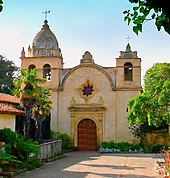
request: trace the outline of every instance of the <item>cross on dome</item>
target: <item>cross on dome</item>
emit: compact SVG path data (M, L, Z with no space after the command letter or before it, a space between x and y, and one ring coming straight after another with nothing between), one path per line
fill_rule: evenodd
M41 12L45 14L45 20L47 20L47 14L50 13L50 10L47 11L47 9L45 12Z
M129 42L131 38L129 36L126 38L128 42Z

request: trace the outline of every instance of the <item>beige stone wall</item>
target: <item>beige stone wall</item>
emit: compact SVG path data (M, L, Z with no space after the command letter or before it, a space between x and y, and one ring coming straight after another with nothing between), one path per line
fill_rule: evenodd
M116 61L116 67L117 65L116 74L116 87L119 88L137 88L141 86L141 67L140 63L141 59L140 58L130 59L123 59L117 58ZM131 81L124 81L124 64L128 62L130 62L133 66L133 79L132 83Z
M103 105L105 108L105 110L103 114L103 122L102 120L103 127L102 131L99 132L103 132L103 140L109 140L114 139L115 135L115 119L116 115L115 114L116 98L115 93L112 89L110 81L107 75L103 72L94 67L86 66L78 68L77 68L77 70L74 70L67 78L64 83L63 89L64 90L59 93L59 101L60 99L59 106L60 110L59 111L59 131L64 132L71 134L71 118L69 109L71 100L72 100L73 96L77 105L86 104L86 101L79 95L79 91L78 90L81 86L83 84L88 80L92 83L94 84L94 86L98 91L93 97L88 100L87 104L98 104L101 96L103 100ZM80 118L75 118L80 121L81 119L89 117L89 119L92 119L97 120L98 125L100 123L99 122L97 114L95 114L99 112L93 111L95 112L89 111L90 112L85 111L87 112L81 112L75 116Z
M143 142L148 145L153 145L151 146L155 145L159 145L157 144L162 145L169 146L170 140L170 133L147 133L145 139L144 138Z
M15 131L15 115L5 114L0 114L0 129L9 128L13 131Z
M62 68L61 58L49 57L43 57L39 58L32 57L34 58L22 58L22 69L28 69L28 65L34 64L38 69L38 76L41 77L43 76L43 71L42 69L43 65L48 63L51 67L52 77L51 81L46 82L44 86L49 88L53 91L52 94L51 99L54 104L51 113L51 129L54 131L58 131L64 133L68 133L73 140L75 146L77 146L77 127L79 122L83 119L87 118L91 119L96 123L97 129L97 143L99 146L102 141L108 141L113 140L117 142L120 141L125 141L136 142L128 127L126 120L127 114L127 100L135 96L141 92L141 80L140 58L132 59L126 59L116 58L116 68L112 68L112 70L116 70L116 87L113 89L112 81L108 73L103 68L92 63L87 63L81 64L72 69L65 77L63 84L62 89L58 90L59 82L59 68ZM82 95L81 87L88 81L93 85L95 90L89 99L85 99ZM124 81L124 64L127 62L131 62L133 65L133 81ZM73 106L77 109L71 110L70 107ZM81 111L77 110L81 107ZM74 101L73 105L71 103Z
M43 76L43 67L45 64L49 64L51 67L51 81L47 81L44 86L49 88L51 89L55 89L57 88L59 83L58 84L59 80L59 68L62 68L62 60L61 58L51 57L31 57L27 58L22 58L22 62L21 65L22 69L28 69L28 68L31 64L35 65L38 70L38 77L42 78Z
M130 130L129 129L126 118L128 113L127 110L127 101L135 96L141 92L139 91L129 91L124 90L122 91L117 91L116 95L117 95L117 125L116 131L117 129L117 135L116 142L127 141L134 143L138 141L138 139L134 138L134 137Z
M59 114L58 109L59 109L58 106L58 101L59 103L58 96L58 92L57 91L53 91L51 96L50 99L53 103L51 111L51 124L50 122L51 126L51 130L55 131L55 133L58 129L58 124L59 126L58 121L58 112Z

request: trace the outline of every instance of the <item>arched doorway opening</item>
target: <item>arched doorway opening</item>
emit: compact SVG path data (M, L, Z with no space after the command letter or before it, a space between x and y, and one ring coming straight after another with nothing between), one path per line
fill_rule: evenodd
M97 145L97 137L96 126L95 122L90 119L84 119L80 121L78 125L78 149L81 151L96 151Z

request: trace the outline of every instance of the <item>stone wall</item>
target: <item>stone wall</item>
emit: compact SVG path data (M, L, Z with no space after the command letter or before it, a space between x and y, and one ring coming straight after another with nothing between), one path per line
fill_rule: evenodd
M62 154L62 141L60 140L57 140L53 141L38 145L40 146L40 154L38 155L38 159L42 160L46 160L56 157L58 155Z
M146 136L144 140L144 143L150 145L157 145L157 144L161 145L170 146L170 134L168 133L150 133L146 134Z

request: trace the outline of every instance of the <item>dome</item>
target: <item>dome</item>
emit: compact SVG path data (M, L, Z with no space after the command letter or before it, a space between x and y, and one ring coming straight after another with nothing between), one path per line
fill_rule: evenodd
M58 42L54 34L51 30L50 30L47 19L46 21L45 19L44 24L40 31L38 32L33 41L32 47L32 51L31 56L61 56L61 52L58 45Z
M46 21L45 19L44 24L42 28L35 37L33 41L33 44L36 49L46 48L47 47L53 49L58 49L58 43L56 38L52 31L51 31L49 27L47 19Z

